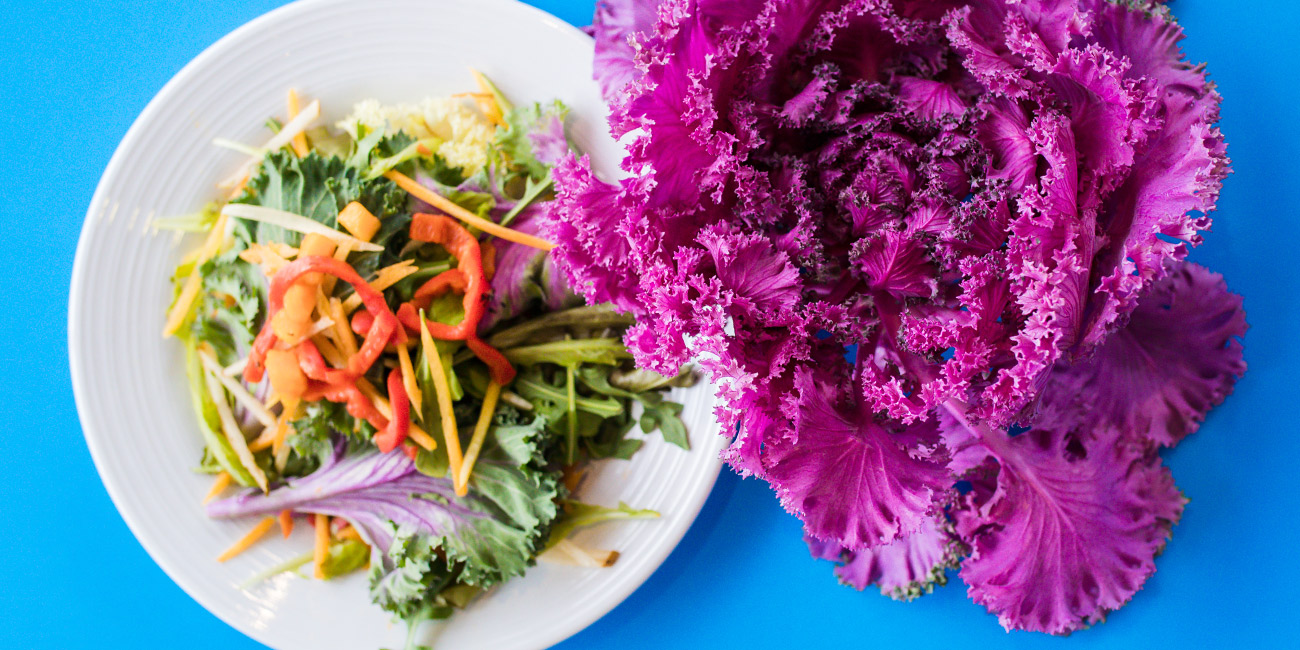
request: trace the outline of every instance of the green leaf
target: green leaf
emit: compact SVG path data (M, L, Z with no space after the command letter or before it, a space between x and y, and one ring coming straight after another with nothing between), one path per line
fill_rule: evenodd
M597 505L584 503L574 500L563 500L562 504L563 508L551 531L545 548L550 548L579 529L611 521L658 518L660 514L656 511L647 509L633 509L622 501L617 508L609 508Z
M659 429L665 440L670 443L686 450L690 449L686 428L679 416L682 409L680 404L665 401L659 404L645 406L645 410L640 420L642 431L646 433Z
M219 416L206 386L203 368L197 352L197 341L189 336L184 336L182 340L186 348L186 372L189 383L193 410L196 415L200 431L206 446L206 453L241 486L248 487L254 486L255 482L246 468L242 464L222 432Z
M583 363L615 365L624 359L630 359L631 355L621 340L614 338L587 338L556 341L534 345L511 348L502 351L509 361L517 365L534 365L540 363L550 363L570 368L574 368Z
M321 565L325 579L329 579L351 573L363 567L370 557L370 550L369 546L357 540L349 539L332 543L328 548L327 554Z
M495 146L506 155L513 164L525 169L529 176L536 181L541 181L549 175L549 167L536 158L529 135L537 129L540 122L549 119L558 119L563 123L570 109L558 100L548 105L537 103L514 107L503 116L509 128L498 130Z
M291 152L271 152L264 158L257 174L251 178L244 194L232 202L250 204L283 210L310 218L332 228L337 228L337 213L350 202L358 201L379 219L405 211L408 196L396 184L385 178L363 180L363 168L354 163L360 154L355 155L348 163L337 157L326 158L314 152L300 159ZM267 223L256 223L255 239L260 243L282 242L297 246L302 235Z
M508 226L523 210L543 196L553 185L553 179L548 172L547 176L540 181L536 181L530 176L526 178L525 190L522 196L508 212L501 217L499 224L503 226Z
M578 327L591 330L625 327L632 325L635 321L631 315L616 311L613 307L607 304L574 308L545 314L539 317L499 331L488 337L487 342L494 347L501 349L516 347L552 330L562 330L573 327Z
M567 409L568 396L565 388L547 384L538 373L529 373L518 376L514 386L515 392L535 403L542 401L561 406ZM607 418L616 416L624 412L624 405L615 399L609 398L583 397L578 396L574 401L577 409Z

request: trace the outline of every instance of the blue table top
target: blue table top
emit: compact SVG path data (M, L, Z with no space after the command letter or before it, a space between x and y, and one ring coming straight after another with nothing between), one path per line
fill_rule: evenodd
M1288 280L1300 262L1288 228L1297 223L1296 184L1300 177L1300 130L1296 123L1300 89L1289 66L1300 60L1300 2L1181 0L1174 7L1191 37L1183 44L1193 60L1206 62L1224 98L1222 123L1236 171L1225 185L1213 231L1192 258L1224 274L1231 288L1244 295L1252 329L1246 338L1247 376L1198 432L1167 457L1191 504L1146 588L1105 624L1065 639L1002 631L993 617L967 600L960 580L908 605L837 585L829 564L809 559L797 520L782 511L766 484L725 472L693 528L660 570L632 598L560 648L797 648L839 645L1112 648L1259 646L1296 647L1291 630L1300 601L1300 576L1292 547L1300 531L1287 504L1295 482L1289 469L1300 453L1290 408L1297 403L1297 290ZM0 647L65 649L131 647L235 650L262 647L207 613L168 579L136 542L106 496L82 438L70 387L66 347L66 306L75 242L93 190L121 136L154 93L193 56L233 28L282 3L277 0L106 1L8 3L0 43L0 198L0 240L8 244L0 262L3 409L0 423ZM531 2L577 25L589 23L593 0L538 0Z

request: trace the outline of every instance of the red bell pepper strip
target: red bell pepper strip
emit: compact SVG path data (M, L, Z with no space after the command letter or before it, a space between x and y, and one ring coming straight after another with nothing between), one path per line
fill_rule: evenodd
M311 340L305 340L297 346L300 367L309 378L332 384L350 383L362 376L378 358L395 330L399 329L395 316L390 313L380 315L369 332L360 350L348 360L348 368L336 369L327 366L318 349Z
M361 336L367 336L374 322L374 317L368 310L358 310L352 316L350 322L350 326L353 332Z
M470 337L466 342L471 351L488 366L492 380L499 385L504 386L509 384L516 376L516 371L512 365L501 352L476 337Z
M314 380L309 383L309 388L302 398L306 401L316 401L322 399L345 404L348 413L356 418L367 420L376 430L383 431L388 427L389 421L352 381L334 384Z
M269 306L267 318L253 345L244 374L249 382L260 382L265 370L264 363L266 352L277 343L277 338L272 330L271 323L273 317L282 307L286 291L301 275L311 272L319 272L331 275L352 285L368 311L373 315L378 326L370 328L366 339L359 353L349 360L348 369L339 371L353 378L361 376L375 362L390 337L397 336L404 342L406 333L400 329L382 294L374 289L360 277L350 265L330 257L312 256L303 256L284 266L271 280L269 295Z
M479 241L451 217L419 213L414 215L410 230L411 238L418 241L439 243L457 258L457 271L461 277L444 273L429 280L417 291L410 307L400 307L398 317L404 325L419 332L418 309L434 297L462 282L464 317L460 324L450 325L428 321L427 325L433 337L444 340L465 340L474 334L485 310L482 298L486 288Z
M388 399L391 405L391 417L388 423L388 427L376 433L373 440L382 453L391 452L405 441L409 433L410 427L410 402L404 386L400 370L394 369L389 374L387 378Z
M420 329L418 310L428 308L433 299L450 290L465 291L468 284L463 273L456 268L444 272L429 280L417 290L410 301L399 306L397 313L397 319L414 333L418 333ZM431 336L441 340L461 340L476 329L476 325L467 331L462 328L463 323L454 326L428 321Z
M411 461L415 461L419 453L419 449L416 445L412 444L406 444L402 447L404 452Z

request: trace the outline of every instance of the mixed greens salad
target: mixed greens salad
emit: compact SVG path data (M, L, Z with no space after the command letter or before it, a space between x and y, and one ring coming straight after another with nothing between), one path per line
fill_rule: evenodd
M199 469L217 477L205 507L212 518L260 517L254 529L219 558L224 561L245 550L278 525L286 538L297 523L314 526L315 548L249 582L311 566L311 575L324 580L368 568L373 602L409 623L408 648L414 647L418 622L447 617L487 588L523 573L542 554L583 566L609 566L617 552L584 548L567 538L575 529L609 520L658 516L653 511L583 504L573 497L589 460L630 458L643 443L631 430L658 431L672 444L688 447L680 405L664 399L667 389L695 381L689 370L671 378L634 368L621 339L632 318L606 305L583 305L551 262L548 243L537 236L541 206L554 197L550 167L573 154L564 131L567 108L558 103L512 106L490 82L476 73L480 91L398 107L363 101L337 128L313 127L321 112L318 101L302 106L291 90L286 122L268 121L273 137L260 149L218 140L250 158L224 185L230 197L194 215L160 221L159 227L207 233L205 242L178 265L166 330L184 345L194 408L205 445ZM237 495L219 498L230 487L242 488Z

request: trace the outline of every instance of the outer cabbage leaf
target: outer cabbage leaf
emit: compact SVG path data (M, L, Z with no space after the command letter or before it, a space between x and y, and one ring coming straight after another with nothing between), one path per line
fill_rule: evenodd
M1104 619L1106 613L1125 604L1155 570L1154 557L1161 551L1186 502L1152 449L1129 442L1117 429L1092 429L1080 422L1070 429L1036 429L1012 438L1001 431L982 429L977 433L950 422L945 440L953 448L955 468L967 469L974 488L960 499L952 511L959 537L973 549L959 572L972 599L997 615L1004 628L1064 634Z
M937 507L936 501L945 491L950 480L943 464L911 455L919 451L906 448L907 438L873 421L870 414L860 409L835 404L841 396L834 376L800 373L795 380L800 394L795 439L773 443L766 453L766 475L787 508L802 515L807 533L814 538L832 540L852 549L886 543L921 530Z
M1045 421L1085 417L1096 420L1100 426L1110 427L1169 447L1196 430L1210 408L1222 402L1246 368L1240 340L1247 328L1241 297L1229 292L1221 276L1193 263L1172 263L1166 275L1144 294L1125 327L1114 334L1091 358L1070 366L1057 367L1044 389L1041 407Z
M940 516L929 520L917 531L887 544L853 550L845 548L833 542L821 541L805 536L814 557L839 562L834 573L843 584L862 590L871 585L877 586L883 594L899 601L909 601L932 591L934 587L947 584L946 570L957 566L964 549L952 533L950 525Z

